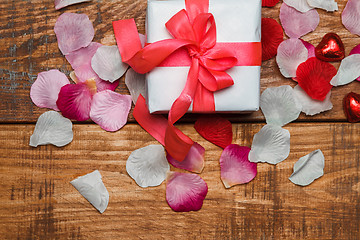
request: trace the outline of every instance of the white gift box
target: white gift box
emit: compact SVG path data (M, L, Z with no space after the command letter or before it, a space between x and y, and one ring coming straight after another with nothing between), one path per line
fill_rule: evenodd
M261 0L209 0L209 12L214 15L217 31L217 42L261 42ZM226 71L234 79L234 85L214 93L215 109L216 112L242 112L257 111L259 108L260 86L260 66L236 66ZM157 67L146 75L147 99L147 103L150 113L165 113L169 111L173 103L180 94L186 83L188 72L190 67ZM185 9L185 0L148 0L146 26L147 42L151 43L162 40L172 38L165 27L165 23L174 15L182 9Z

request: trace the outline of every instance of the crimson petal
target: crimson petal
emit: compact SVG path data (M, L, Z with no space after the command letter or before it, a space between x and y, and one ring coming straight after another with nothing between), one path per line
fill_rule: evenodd
M277 53L277 49L279 45L283 40L283 30L281 26L275 19L269 18L262 18L261 21L261 33L262 55L262 61L264 61L273 58Z
M330 90L331 90L332 86L330 83L331 79L336 75L337 71L335 67L329 63L318 60L316 57L313 57L304 62L299 65L296 72L296 76L299 86L313 99L323 101Z
M64 117L66 117L70 119L74 119L78 121L84 121L89 119L93 93L91 89L88 87L88 83L84 83L72 84L68 84L62 87L60 91L58 99L56 103L59 109L62 113Z

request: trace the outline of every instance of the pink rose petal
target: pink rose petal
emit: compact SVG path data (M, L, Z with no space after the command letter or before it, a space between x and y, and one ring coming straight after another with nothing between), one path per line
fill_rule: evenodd
M360 19L360 1L358 0L348 0L348 1L343 11L341 16L342 18L342 22L346 29L350 31L351 33L356 34L360 36L360 23L359 25Z
M247 147L234 144L231 144L226 147L222 153L220 159L221 174L221 178L225 187L229 188L235 185L247 183L254 179L257 173L257 164L249 161L248 156L251 149Z
M55 0L55 9L58 10L67 6L75 4L84 2L88 2L92 0Z
M308 3L310 7L318 8L323 9L329 12L337 11L338 9L338 4L333 0L307 0Z
M32 100L35 105L41 108L49 108L54 110L59 112L59 110L56 104L60 90L63 86L70 83L68 79L65 74L57 70L50 70L45 72L39 73L37 78L31 87L30 92L30 96Z
M358 54L360 54L360 44L358 45L351 50L349 55ZM360 81L360 77L355 80Z
M177 168L186 170L197 173L201 173L204 167L204 159L205 149L199 144L195 142L194 142L188 154L182 162L177 161L168 154L167 155L167 159L170 164Z
M292 7L301 12L306 12L314 8L310 6L309 5L307 1L308 0L284 0L282 1L288 5L288 6Z
M320 20L319 15L315 9L310 10L304 13L300 12L293 8L283 3L280 9L280 20L286 34L291 38L299 38L315 30L318 25Z
M169 205L174 211L179 212L183 212L196 211L201 209L204 200L206 196L208 191L208 187L205 181L199 176L195 174L174 172L169 172L168 174L166 188L166 200Z
M75 70L84 66L85 65L91 67L91 60L98 48L99 48L103 45L102 44L95 42L91 42L88 46L72 52L65 56L68 61L71 65L74 70Z
M67 84L61 88L57 102L56 102L59 109L62 113L64 117L66 117L70 119L74 119L78 121L84 121L89 119L91 105L94 89L89 88L89 84L95 86L95 82L92 80L83 83L73 84Z
M97 91L100 92L106 90L110 90L114 91L119 84L119 80L116 81L112 83L103 80L98 77L98 76L89 65L84 65L75 70L75 73L78 78L80 82L84 82L89 79L95 79L97 88Z
M316 57L315 56L315 46L308 42L301 39L300 39L306 48L307 48L308 52L308 58Z
M86 14L82 14L70 13L66 12L61 15L57 20L55 24L54 30L57 37L59 49L65 55L66 55L83 47L87 47L91 42L94 36L94 29L92 23Z
M106 90L101 92L96 93L93 97L90 114L90 118L96 123L103 129L107 131L116 131L123 127L127 122L128 115L131 107L131 95L122 95L118 93L114 92L110 90Z
M306 61L308 58L308 50L300 40L295 38L294 38L283 41L279 46L276 58L276 61L283 76L288 78L295 77L296 77L296 72L297 68L301 63Z

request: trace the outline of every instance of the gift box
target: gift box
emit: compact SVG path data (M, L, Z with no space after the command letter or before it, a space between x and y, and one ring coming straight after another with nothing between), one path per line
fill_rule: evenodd
M209 0L209 13L213 14L216 24L217 35L216 38L217 42L225 43L250 42L261 42L261 0ZM257 111L259 107L260 85L260 66L235 66L226 71L233 79L234 85L218 91L214 92L215 112L229 112L233 113ZM160 66L155 68L146 75L147 103L150 113L165 113L169 111L173 103L184 88L189 70L190 66ZM151 43L166 39L173 39L165 27L165 23L178 12L185 8L185 0L148 0L146 24L146 31L147 43ZM191 106L188 111L193 111Z

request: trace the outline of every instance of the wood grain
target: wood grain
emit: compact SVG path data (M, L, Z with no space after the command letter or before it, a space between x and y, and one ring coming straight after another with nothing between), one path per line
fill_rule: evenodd
M360 185L359 181L360 151L360 125L341 123L292 123L285 128L291 132L291 152L287 160L275 166L267 164L258 164L258 173L255 179L248 184L233 187L227 190L223 187L220 177L219 160L221 149L203 139L196 133L191 124L182 124L179 128L206 148L206 158L205 167L201 177L208 183L209 191L201 211L186 213L175 213L168 206L165 200L165 183L158 187L142 189L127 175L125 165L128 157L134 149L158 143L136 124L129 124L116 133L108 133L93 125L74 125L74 141L69 145L62 148L47 146L32 148L27 145L35 125L0 125L0 187L1 191L0 224L0 234L3 239L195 239L360 239ZM101 215L69 184L70 180L99 168L110 195L110 202L107 210ZM288 179L292 172L293 164L301 157L318 148L322 150L325 156L325 175L307 187L300 187L291 183ZM254 135L264 124L233 124L233 143L250 146Z
M56 39L53 28L57 18L64 12L86 13L93 23L95 30L95 36L94 41L107 45L115 44L111 22L117 19L134 18L140 32L144 34L146 0L98 0L68 7L59 11L55 11L53 0L0 0L0 52L0 77L1 81L0 102L0 122L17 122L21 123L35 122L39 115L48 110L39 108L33 105L29 97L29 90L38 73L51 69L58 69L66 74L70 74L71 68L58 49ZM323 35L329 32L337 32L343 40L348 54L352 48L358 44L360 40L358 36L350 34L341 24L340 14L345 5L345 0L339 0L339 11L334 13L318 10L320 17L320 23L316 30L302 38L315 45L319 43ZM346 121L342 109L342 99L349 91L360 92L360 85L358 81L351 84L333 89L331 98L335 108L328 112L312 117L306 117L303 113L298 121ZM288 84L294 86L295 82L285 78L280 74L274 58L263 63L261 75L261 90L271 87ZM264 120L260 111L250 115L225 115L235 122L256 122ZM272 8L263 8L263 17L270 17L278 20L279 10L281 3ZM117 91L124 94L128 94L123 77ZM194 115L189 115L183 121L194 121ZM132 113L128 120L133 121ZM339 63L334 64L337 68Z

